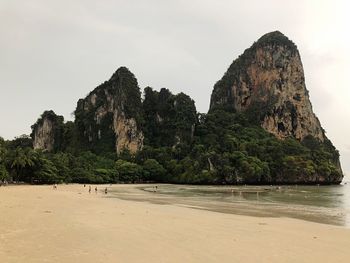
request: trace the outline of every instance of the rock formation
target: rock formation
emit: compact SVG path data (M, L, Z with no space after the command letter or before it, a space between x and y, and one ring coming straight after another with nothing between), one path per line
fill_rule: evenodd
M307 136L310 135L318 140L323 142L325 138L324 132L317 117L313 113L305 83L303 68L299 53L295 44L281 33L277 31L264 35L237 59L231 65L221 80L216 83L211 98L210 109L221 107L228 108L235 111L250 113L256 117L256 121L266 130L281 139L288 137L293 137L301 141Z
M75 122L77 126L80 139L83 145L90 149L98 150L99 148L110 149L112 145L118 154L127 149L132 154L143 148L143 134L140 128L140 124L142 111L141 96L137 81L133 74L126 67L121 67L114 73L110 79L96 88L84 99L79 99L75 115Z
M264 184L300 183L305 184L337 184L342 181L343 175L339 160L339 153L327 137L312 109L305 83L303 68L297 46L280 32L273 32L263 36L233 62L220 81L215 84L208 114L198 114L193 100L183 92L176 95L164 88L157 92L149 87L145 88L143 101L136 77L125 67L119 68L109 80L100 85L77 103L74 122L63 123L63 117L58 116L51 111L45 112L33 127L32 136L35 148L53 152L62 151L78 155L83 152L88 151L101 156L115 156L109 153L117 152L120 159L130 161L130 156L124 152L136 154L136 167L143 165L150 159L167 170L167 176L159 180L163 182L233 184L237 183ZM135 174L136 178L144 176L139 170ZM88 175L96 172L89 168Z
M82 150L91 150L95 152L111 152L115 151L119 154L125 150L133 154L142 149L144 144L144 134L147 134L147 144L154 146L175 146L181 143L190 143L193 138L197 118L197 114L194 102L191 98L183 93L174 95L168 90L164 88L159 91L155 91L150 88L145 88L145 100L141 102L141 95L136 78L127 68L121 67L114 73L110 79L97 87L84 98L79 100L75 112L75 119L74 123L63 124L63 117L61 126L60 137L60 151L69 148L78 148ZM39 149L44 149L48 151L53 151L55 147L55 125L53 121L57 116L51 111L55 117L48 118L47 114L40 119L33 130L34 148Z
M32 132L31 136L33 140L33 149L39 149L50 152L58 150L61 146L63 133L63 120L64 122L63 116L56 115L53 111L45 111L37 121L32 127Z
M313 172L311 176L300 173L293 180L285 178L285 174L281 174L275 181L280 183L287 182L301 182L306 183L317 182L340 183L343 176L339 160L339 154L331 142L327 139L318 119L313 112L305 82L304 72L299 52L295 44L280 32L276 31L264 35L232 63L220 81L215 84L210 103L210 111L221 109L243 114L251 123L259 125L271 134L275 135L278 139L293 138L298 140L312 149L312 144L321 145L331 153L329 163L334 165L336 172L330 176L324 172Z

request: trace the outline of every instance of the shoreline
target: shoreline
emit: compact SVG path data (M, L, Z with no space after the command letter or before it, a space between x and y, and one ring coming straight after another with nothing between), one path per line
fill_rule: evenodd
M81 260L87 262L231 262L235 260L249 262L350 262L350 230L343 227L329 225L282 217L278 218L246 216L209 211L168 204L161 205L147 202L138 202L116 198L102 192L89 194L82 184L59 185L57 191L48 185L41 186L19 185L15 187L0 187L0 258L5 262L76 262ZM126 188L134 185L112 185L116 189Z

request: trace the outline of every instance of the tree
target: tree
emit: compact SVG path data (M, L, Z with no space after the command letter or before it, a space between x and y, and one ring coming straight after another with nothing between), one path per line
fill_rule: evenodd
M60 152L51 156L48 156L55 167L57 171L57 176L66 182L72 182L71 162L72 162L73 157L71 154L65 153Z
M13 140L8 143L8 148L11 149L15 149L19 147L22 148L32 148L33 144L32 138L29 136L25 134L22 135L17 137Z
M144 162L143 167L144 180L157 181L164 181L164 176L166 172L166 171L164 168L157 160L153 159L148 159Z
M10 155L10 167L14 169L15 173L15 181L23 180L26 181L24 177L24 172L26 168L30 168L34 166L35 165L35 161L37 158L35 151L29 148L21 149L23 148L17 147Z
M142 176L142 167L135 163L130 162L122 160L118 160L117 162L116 160L116 171L118 176L118 180L122 182L134 182L132 183L139 181L141 176Z
M32 179L31 177L31 182L34 183L40 183L38 184L45 183L57 183L61 182L65 178L60 178L58 175L58 171L53 162L45 158L40 158L38 161L37 167L34 172Z
M9 174L6 168L3 164L0 164L0 181L4 181L9 179Z
M7 170L5 165L6 159L7 149L5 147L5 142L3 138L1 136L0 139L0 181L8 180L9 178L9 174Z

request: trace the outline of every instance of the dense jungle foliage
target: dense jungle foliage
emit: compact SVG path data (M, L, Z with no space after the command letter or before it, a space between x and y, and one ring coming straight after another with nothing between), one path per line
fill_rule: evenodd
M338 158L338 153L330 142L320 143L311 137L307 138L301 143L293 139L279 140L258 126L251 125L244 115L218 110L205 114L199 114L196 120L196 126L191 140L177 141L172 145L165 134L173 136L178 127L183 127L187 132L189 127L187 119L183 119L183 123L178 119L179 124L175 127L165 125L158 139L151 131L157 131L157 122L147 122L145 134L152 134L143 149L134 156L125 151L118 156L112 151L101 152L81 151L70 148L52 153L47 153L32 149L30 136L22 136L12 141L5 141L0 138L0 180L11 180L32 183L46 183L69 182L85 183L156 182L186 183L195 184L232 184L253 183L257 184L288 183L322 183L322 177L328 178L342 178L336 166Z

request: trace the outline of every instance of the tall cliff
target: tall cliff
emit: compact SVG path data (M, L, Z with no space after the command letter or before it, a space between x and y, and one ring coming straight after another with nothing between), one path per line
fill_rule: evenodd
M45 111L37 121L32 127L32 131L31 136L33 140L33 149L39 149L50 152L59 150L61 148L63 139L63 134L64 130L63 125L64 117L57 115L52 111Z
M318 119L314 113L305 84L304 72L299 52L295 44L280 32L276 31L264 35L232 63L222 78L215 85L211 97L209 113L218 109L241 114L252 124L260 125L264 129L279 139L293 138L299 141L310 150L315 152L314 163L324 158L322 166L326 163L332 166L332 176L326 170L313 172L308 175L299 171L294 179L286 179L287 172L276 177L275 181L284 182L330 182L339 183L343 176L339 160L339 153L328 139ZM326 155L320 153L316 148L326 152ZM292 164L297 167L301 164Z
M116 150L117 154L127 149L130 153L135 153L143 147L143 134L141 130L142 112L141 93L135 76L125 67L121 67L114 73L110 79L96 88L85 98L79 100L75 112L75 121L78 131L78 138L83 146L88 149L92 149L96 151Z
M245 112L254 116L256 121L266 130L279 138L293 137L299 140L303 140L309 134L320 141L324 141L325 137L323 130L318 119L313 112L306 87L304 73L300 55L295 44L280 32L276 31L267 34L263 36L248 49L237 59L233 62L221 80L216 83L211 98L210 109L221 107L227 108L239 112Z

